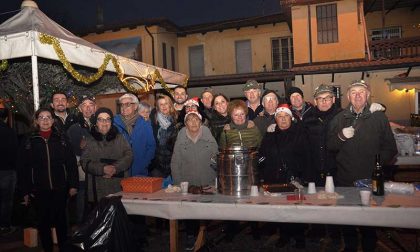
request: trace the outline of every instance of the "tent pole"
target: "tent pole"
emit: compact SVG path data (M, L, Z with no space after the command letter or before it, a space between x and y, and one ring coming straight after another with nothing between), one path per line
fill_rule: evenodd
M37 57L35 54L35 35L33 31L32 30L31 34L32 55L31 56L32 76L33 89L34 103L34 113L39 107L39 87L38 72Z
M39 88L38 75L37 56L33 55L31 56L32 68L32 78L33 86L34 104L34 111L38 110L39 106Z

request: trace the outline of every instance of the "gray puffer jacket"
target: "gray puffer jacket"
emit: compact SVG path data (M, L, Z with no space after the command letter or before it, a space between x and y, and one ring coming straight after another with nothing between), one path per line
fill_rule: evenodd
M171 161L171 167L173 179L175 184L178 184L182 181L188 181L190 185L213 185L216 175L216 171L211 166L211 158L217 154L218 148L216 141L209 130L206 126L202 126L202 134L198 141L194 144L187 136L185 127L180 130L175 145Z

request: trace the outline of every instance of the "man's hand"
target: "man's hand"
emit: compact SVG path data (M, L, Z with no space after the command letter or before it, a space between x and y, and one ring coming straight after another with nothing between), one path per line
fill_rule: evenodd
M352 138L354 136L355 132L354 128L351 126L349 127L343 128L342 131L343 136L347 139Z
M69 191L69 196L71 197L77 194L77 189L75 188L70 188Z
M373 113L379 111L385 111L385 107L378 103L372 103L369 109L370 112Z

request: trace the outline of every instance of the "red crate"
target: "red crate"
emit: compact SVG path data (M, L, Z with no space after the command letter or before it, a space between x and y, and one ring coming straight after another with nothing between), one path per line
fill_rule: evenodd
M155 192L161 189L162 187L163 178L155 177L128 177L130 178L126 178L121 181L121 185L123 189L123 192L134 192L151 193Z

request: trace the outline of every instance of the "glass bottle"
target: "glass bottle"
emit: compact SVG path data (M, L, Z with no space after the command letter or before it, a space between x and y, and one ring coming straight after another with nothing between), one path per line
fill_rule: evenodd
M380 156L378 153L376 156L375 166L372 175L372 193L377 196L383 196L384 194L384 176L382 167L380 163Z

